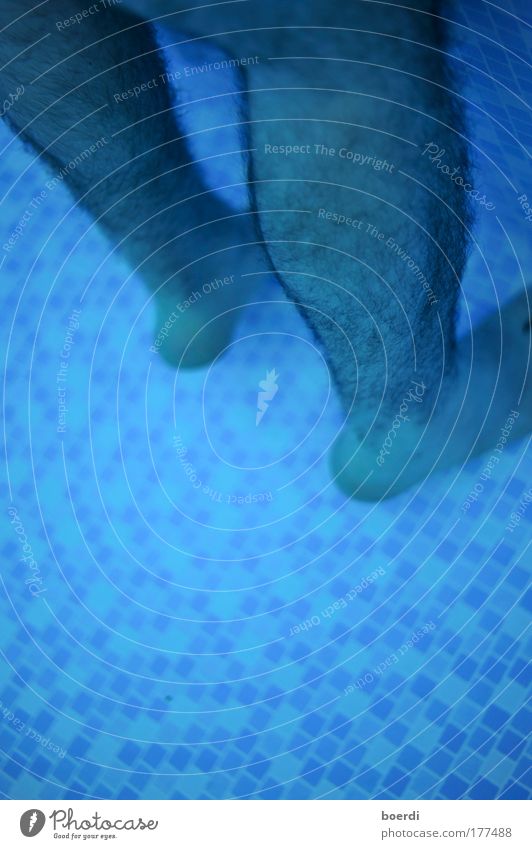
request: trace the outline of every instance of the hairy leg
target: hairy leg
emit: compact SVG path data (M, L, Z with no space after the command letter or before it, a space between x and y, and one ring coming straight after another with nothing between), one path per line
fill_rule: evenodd
M167 324L160 351L170 362L194 365L211 360L228 341L238 305L242 303L250 281L242 281L241 273L257 264L257 249L231 246L257 241L254 216L234 218L234 210L215 192L209 191L177 124L170 85L161 83L165 70L152 27L110 0L101 0L92 6L96 13L84 15L88 5L82 0L53 0L37 3L32 0L2 0L0 7L0 87L2 100L22 86L25 91L5 116L15 130L46 160L55 173L77 160L77 167L69 169L65 180L82 205L86 207L154 291L157 310L156 335ZM233 277L233 284L219 287L214 295L194 300L194 292L204 283ZM127 96L127 91L154 81L147 96ZM101 146L97 154L78 160L83 152L98 142ZM181 315L178 307L192 297L193 301ZM174 310L177 321L168 320ZM220 146L214 153L226 153ZM208 329L195 335L206 324Z
M190 12L186 25L200 33L213 34L235 57L259 53L264 61L247 69L254 189L261 226L273 265L286 290L322 344L344 406L347 422L332 454L333 473L347 493L372 500L397 493L435 470L464 462L470 455L493 449L512 410L518 413L510 430L512 439L529 432L532 422L528 363L530 358L529 306L526 292L458 345L455 338L455 309L471 235L472 215L468 201L471 179L462 109L445 60L445 38L438 1L416 0L408 4L346 3L317 0L309 4L251 3Z
M309 4L259 3L253 0L175 14L176 25L215 42L234 57L261 56L261 61L246 68L252 172L251 188L273 267L325 350L346 414L346 425L333 453L333 472L349 495L373 499L400 491L439 466L453 464L494 445L512 408L521 414L511 436L520 436L530 429L530 392L528 386L528 304L526 295L477 330L472 338L457 347L454 331L455 306L466 257L471 219L463 184L469 181L465 129L444 60L444 40L436 2L417 0L406 7L362 2L350 4L314 0ZM200 170L186 167L176 176L152 180L137 213L143 238L129 248L136 262L164 243L169 227L161 197L183 199L183 172L187 171L187 194L201 190ZM154 49L151 34L140 27L138 45L131 33L111 38L112 56L96 52L91 60L106 79L122 67L121 89L153 76ZM186 145L177 139L167 100L151 104L163 119L145 122L146 130L158 136L147 146L144 132L131 134L125 162L135 162L153 147L165 144L162 162L148 165L142 176L160 175L169 161L177 167L191 164ZM35 108L16 123L19 129L48 106L51 93L58 97L52 71ZM176 252L160 247L165 262L152 273L154 286L160 285L161 274L175 272ZM239 227L218 231L221 250L228 240L250 241L239 231ZM109 133L124 130L125 114L111 109ZM104 219L108 232L123 234L122 216ZM205 222L205 203L191 204L193 224ZM54 157L49 135L31 140ZM180 352L182 335L175 335L169 358ZM244 254L248 270L257 270L257 256ZM158 227L146 226L146 208L153 210ZM91 84L84 114L96 108ZM146 116L132 104L129 124ZM105 205L92 200L86 204L99 217ZM58 115L68 116L67 139L73 132L70 107ZM225 210L219 196L212 197L218 218ZM79 140L55 158L62 161L80 144ZM432 152L445 150L446 171ZM182 293L194 285L185 274L180 283ZM159 4L152 3L146 14L155 15ZM116 193L118 204L124 193L120 181ZM119 79L113 79L110 90L120 90ZM138 185L134 171L127 188ZM192 241L189 256L195 256L198 246ZM64 1L65 15L75 4Z

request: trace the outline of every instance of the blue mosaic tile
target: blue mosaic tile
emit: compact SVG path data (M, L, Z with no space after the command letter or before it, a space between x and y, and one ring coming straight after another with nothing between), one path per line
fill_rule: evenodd
M527 594L530 516L511 534L504 529L531 479L524 441L508 446L483 499L462 518L459 507L482 471L482 459L428 481L420 490L374 506L345 501L332 486L325 458L287 490L282 485L313 464L341 421L339 404L327 395L327 376L308 329L272 280L263 280L259 301L243 315L238 334L261 334L261 349L232 352L212 369L175 376L161 360L147 357L153 321L142 282L133 276L105 318L113 296L130 274L102 237L63 189L57 189L24 235L24 247L6 258L1 298L9 391L5 408L8 479L2 482L3 503L16 505L46 585L46 595L29 598L17 541L5 517L0 541L2 625L0 743L3 760L2 794L15 799L166 798L387 798L531 798L528 645L524 635L529 625L532 594ZM479 179L493 198L523 269L531 266L532 244L513 193L489 162L503 163L508 178L521 186L526 158L509 134L526 148L532 146L529 111L502 86L530 103L532 80L503 47L530 61L530 35L516 18L472 0L457 7L452 53L467 71L465 83ZM502 302L520 290L517 260L493 218L483 217L474 233L494 281L488 280L479 251L473 253L464 280L458 327L467 329L466 301L475 322L491 312L495 290ZM3 206L2 229L8 236L46 175L22 145L12 144L0 163L0 182L12 188ZM225 505L196 497L174 454L174 417L198 473L217 491L275 493L272 503ZM69 425L63 441L56 434L55 374L69 314L83 305L69 380ZM259 381L274 362L284 377L267 434L251 440L243 420ZM205 386L207 431L228 462L237 466L272 464L258 473L248 468L222 476L203 433L202 393ZM328 619L321 613L379 566L385 573L365 592ZM417 628L433 620L435 628L396 662L389 659ZM275 462L277 449L288 450L317 422L315 429L281 465ZM513 0L504 7L524 18L527 4ZM290 636L292 628L316 616L320 623ZM12 140L7 128L0 125L0 144ZM58 262L72 249L72 255L58 276ZM369 673L370 682L345 692Z

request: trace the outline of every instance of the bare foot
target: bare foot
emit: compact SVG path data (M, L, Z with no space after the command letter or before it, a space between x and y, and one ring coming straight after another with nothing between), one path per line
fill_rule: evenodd
M491 316L459 343L453 365L443 380L436 396L432 398L422 377L413 375L404 392L394 416L384 421L378 416L362 437L354 415L335 444L331 457L331 465L335 479L347 494L357 499L374 500L392 496L422 481L434 471L456 467L483 452L495 468L507 442L528 435L532 429L532 371L531 316L532 290L527 290ZM432 386L436 380L425 375Z

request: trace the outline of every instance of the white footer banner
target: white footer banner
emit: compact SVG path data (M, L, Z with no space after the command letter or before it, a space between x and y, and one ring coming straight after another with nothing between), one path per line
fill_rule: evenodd
M113 846L119 849L130 847L190 847L194 849L209 849L220 846L236 849L333 849L336 843L340 848L369 849L376 847L404 847L408 849L456 847L497 847L501 849L532 849L532 803L527 801L333 801L53 801L9 801L0 802L1 845L7 849L22 846L44 847L76 844L80 845Z

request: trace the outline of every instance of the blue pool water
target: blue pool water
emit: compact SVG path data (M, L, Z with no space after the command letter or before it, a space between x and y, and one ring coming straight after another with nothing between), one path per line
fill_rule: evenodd
M480 457L382 505L347 502L330 480L326 453L342 418L322 355L298 314L271 276L263 276L227 353L206 370L175 373L152 352L153 310L141 281L131 273L62 186L47 192L42 204L30 206L50 177L4 126L0 128L3 245L28 209L32 212L14 249L1 252L6 476L2 487L0 741L4 766L2 793L11 798L522 798L531 796L529 713L530 509L512 532L506 527L531 483L527 439L507 446L477 502L466 512L460 508L481 478L487 457ZM532 191L530 176L530 26L525 3L509 3L503 13L490 3L462 3L453 32L457 66L463 70L478 184L497 207L480 213L462 293L460 332L521 290L531 264L532 232L516 197ZM255 423L258 383L276 368L279 389L258 428ZM25 539L38 566L38 596L29 590ZM68 407L58 434L58 398Z

